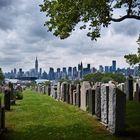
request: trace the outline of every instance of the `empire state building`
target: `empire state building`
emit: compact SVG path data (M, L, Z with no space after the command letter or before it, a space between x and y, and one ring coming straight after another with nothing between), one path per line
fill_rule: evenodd
M38 61L36 56L35 65L35 74L38 78Z

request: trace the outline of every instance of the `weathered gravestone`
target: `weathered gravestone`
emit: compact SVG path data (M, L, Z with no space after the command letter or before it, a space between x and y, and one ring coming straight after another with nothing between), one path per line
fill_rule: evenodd
M60 100L60 98L61 92L60 94L61 90L61 82L58 82L57 85L57 100Z
M86 98L87 96L87 101L86 106L87 104L87 110L90 114L94 115L92 114L95 114L95 89L93 89L91 88L87 90L87 94Z
M109 99L109 85L107 84L102 84L101 87L101 120L104 124L108 124L108 113Z
M76 90L77 89L73 90L73 105L76 105L76 94L77 94Z
M68 88L68 83L67 82L63 82L61 85L61 100L65 102L68 100L68 93L69 95L68 91L69 93Z
M11 92L10 99L11 105L14 105L16 101L16 95L14 91L14 88L12 83L9 83L9 87L11 91L10 94Z
M54 85L51 85L51 92L50 96L54 98L55 98L55 90Z
M117 87L113 84L109 84L109 110L108 123L108 127L109 131L113 134L119 134L124 132L125 126L125 116L126 100L126 96L120 89L116 88Z
M101 87L100 86L96 86L95 89L95 114L98 120L99 119L100 121L101 117Z
M1 106L0 109L0 129L3 131L5 128L5 110L4 106Z
M46 86L44 84L43 89L43 94L46 94Z
M1 97L0 100L0 135L1 133L5 128L5 110L3 105L2 107L1 101Z
M4 94L4 105L6 110L10 110L10 104L11 106L10 97L11 92L9 88L9 87L5 87Z
M73 91L76 90L76 86L74 84L70 84L69 87L69 92L70 104L73 104Z
M48 91L47 92L50 97L51 91L51 84L49 82L47 90L48 88Z
M81 103L81 89L80 91L81 87L80 84L77 84L76 87L76 106L80 107Z
M126 86L125 88L126 84L125 83L121 83L117 85L117 86L121 91L125 93L126 91Z
M140 102L140 83L138 83L140 82L136 83L135 87L136 85L136 90L134 94L134 100Z
M127 100L133 100L133 78L134 77L130 76L126 79L126 93L125 91L126 95Z
M89 82L87 81L83 81L81 85L81 103L80 108L85 111L86 111L87 108L86 103L86 96L87 90L91 88L91 86Z

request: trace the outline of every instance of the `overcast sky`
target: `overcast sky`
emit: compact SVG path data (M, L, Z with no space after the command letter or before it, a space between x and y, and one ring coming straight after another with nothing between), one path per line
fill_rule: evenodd
M46 18L44 14L40 12L40 8L38 5L42 3L42 0L0 0L0 68L1 66L4 72L9 71L14 68L23 68L23 70L27 70L33 68L34 66L35 57L37 56L39 61L39 67L41 67L48 72L49 67L54 67L55 69L58 67L63 68L61 67L75 66L82 61L85 67L87 63L89 63L97 68L102 64L103 66L107 65L111 65L111 61L115 59L118 67L127 67L128 65L125 61L124 56L125 54L134 53L137 51L138 46L136 41L140 32L140 26L138 26L140 22L135 20L127 20L120 23L113 23L107 28L102 29L102 35L100 39L96 42L90 40L86 35L86 31L82 30L82 31L77 28L75 32L72 33L71 37L65 40L61 40L53 36L49 31L48 33L46 27L43 26Z

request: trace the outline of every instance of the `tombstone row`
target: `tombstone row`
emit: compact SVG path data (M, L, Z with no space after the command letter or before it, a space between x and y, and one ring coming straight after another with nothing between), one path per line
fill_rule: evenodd
M0 135L1 135L5 128L5 109L3 105L2 107L1 99L0 97Z
M61 82L63 83L58 82L57 84L51 85L46 86L46 87L38 85L36 88L36 91L42 93L46 93L50 96L57 100L58 100L74 105L78 107L84 111L88 111L91 115L95 115L100 122L106 126L109 131L113 134L118 134L123 132L125 128L125 110L126 100L126 96L123 91L121 91L118 87L113 84L100 84L94 85L87 81L83 81L85 82L74 84L66 82Z
M117 85L119 89L123 91L126 95L126 99L129 100L133 100L139 102L140 102L140 80L134 80L133 77L129 76L126 80L126 81L127 82L123 83Z
M11 105L14 105L16 101L16 91L20 90L21 92L22 88L18 86L19 87L14 88L13 84L11 83L8 84L10 85L1 88L1 90L2 88L1 93L3 92L3 105L2 102L2 98L0 98L0 134L2 134L2 133L5 129L5 110L9 110L8 111L11 109Z

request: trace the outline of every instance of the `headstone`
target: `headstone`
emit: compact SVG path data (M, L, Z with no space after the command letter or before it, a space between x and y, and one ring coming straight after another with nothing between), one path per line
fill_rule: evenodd
M126 96L120 89L116 88L116 86L112 84L110 84L109 87L109 112L108 123L108 127L109 131L113 134L119 134L124 132L125 126L125 116L126 100Z
M51 84L48 84L48 94L50 97L51 91Z
M140 102L140 84L138 83L136 83L136 90L134 96L134 100L138 102Z
M109 99L109 85L107 84L102 84L101 87L101 120L104 124L108 124L108 113Z
M121 83L117 85L118 88L125 93L126 92L125 88L126 90L125 85L125 83Z
M76 105L76 92L77 94L76 90L73 90L73 105Z
M1 132L1 127L2 121L1 116L2 118L2 114L1 101L1 96L0 98L0 134Z
M76 88L74 84L70 84L69 87L69 94L70 100L70 104L73 104L73 91L77 89Z
M2 126L0 126L3 131L5 128L5 109L3 105L1 108L1 124L0 125Z
M80 108L85 111L86 111L87 107L86 106L86 94L87 90L91 88L91 86L89 82L87 81L83 81L83 83L81 85L81 102L80 100L81 103Z
M5 87L4 96L4 105L6 110L10 110L10 103L11 105L10 100L10 96L11 92L9 88L7 87Z
M133 78L134 77L130 76L126 79L126 96L127 100L133 100Z
M9 87L11 91L10 94L11 92L10 99L11 105L14 105L16 101L16 95L14 91L14 88L12 83L9 83Z
M76 106L80 107L81 103L81 89L80 91L81 87L80 84L77 84L76 87L76 97L77 95L76 100Z
M63 82L61 85L61 100L65 102L66 102L66 99L68 95L67 96L68 92L68 83L67 82Z
M95 113L95 89L91 89L93 88L87 90L87 96L88 94L87 99L88 97L87 101L88 99L87 106L87 110L90 114L94 115Z
M95 88L95 114L98 120L99 119L100 121L101 117L101 88L102 87L98 86Z
M61 90L61 83L59 81L57 84L57 100L60 100L60 98L61 92L60 94Z

